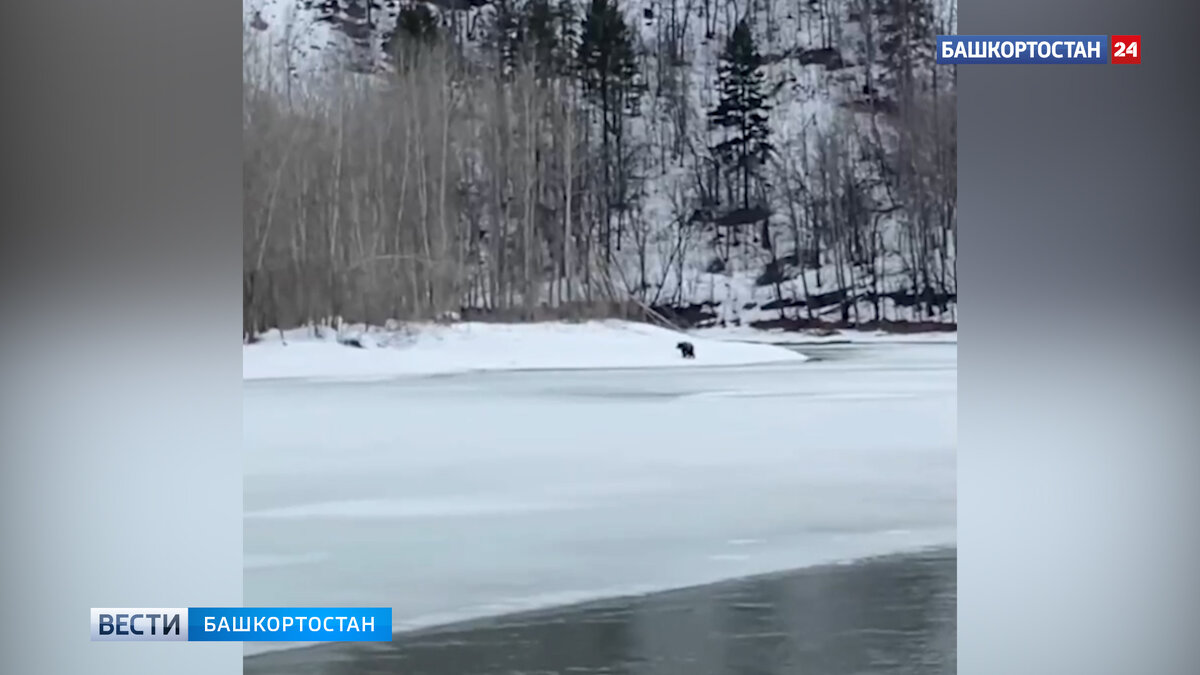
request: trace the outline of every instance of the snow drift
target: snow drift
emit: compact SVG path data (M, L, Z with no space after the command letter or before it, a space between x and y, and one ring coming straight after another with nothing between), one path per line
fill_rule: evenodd
M308 329L269 334L261 342L243 347L243 379L248 380L287 378L374 378L498 370L584 369L731 366L805 360L806 356L780 346L708 339L648 325L617 321L579 323L518 324L461 323L450 325L424 324L402 330L344 331L317 337ZM682 359L675 345L685 339L696 346L696 359Z

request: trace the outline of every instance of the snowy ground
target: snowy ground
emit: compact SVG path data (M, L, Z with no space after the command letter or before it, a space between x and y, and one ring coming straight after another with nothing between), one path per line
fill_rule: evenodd
M244 390L245 506L245 603L250 606L391 606L397 630L588 598L673 587L926 546L955 543L956 344L878 344L809 347L811 360L712 368L490 372L366 382L314 382L301 379L248 381ZM248 642L248 653L287 645Z
M293 331L281 338L278 333L267 334L262 342L243 348L243 378L249 380L287 378L382 378L398 376L443 374L474 371L512 370L727 366L804 361L803 355L780 347L695 337L644 324L614 321L575 323L514 324L461 323L450 325L420 325L401 331L365 333L344 330L342 334L361 337L367 348L352 348L339 343L331 333L326 340L314 338L308 330ZM684 339L696 346L696 359L684 361L674 346Z

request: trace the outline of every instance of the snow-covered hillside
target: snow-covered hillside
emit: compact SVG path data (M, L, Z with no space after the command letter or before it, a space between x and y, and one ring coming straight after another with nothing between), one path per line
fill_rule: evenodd
M901 90L886 74L901 70L884 56L892 49L885 28L920 10L951 26L955 8L941 0L624 0L617 6L636 35L640 75L645 88L637 115L629 118L629 216L603 274L608 289L688 325L800 325L812 323L956 322L953 103L952 75L920 60L924 47L908 45L903 67L920 75ZM247 38L246 76L290 97L299 88L311 94L351 71L364 86L388 88L390 63L384 52L396 30L398 12L416 4L376 0L360 9L357 1L244 0ZM732 209L706 186L710 147L722 134L705 123L707 112L717 106L720 57L731 28L743 17L751 24L770 91L770 125L776 157L761 172L769 251L757 223L737 228L716 226L721 210ZM469 52L484 52L498 6L478 0L438 0L427 5L450 40ZM523 264L551 268L534 304L560 303L571 267L556 254L563 235L546 235L545 247ZM455 299L429 302L463 306L495 306L496 283L474 293L458 282ZM464 243L479 269L494 265L498 250L475 253ZM568 0L578 17L587 14L590 0ZM256 263L265 275L264 252L271 247L264 233ZM377 242L381 256L400 257ZM482 280L490 270L462 273ZM516 187L538 193L542 186Z

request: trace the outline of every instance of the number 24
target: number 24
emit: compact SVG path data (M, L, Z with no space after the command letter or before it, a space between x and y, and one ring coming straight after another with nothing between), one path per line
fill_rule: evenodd
M1137 58L1138 42L1123 43L1125 42L1116 42L1113 56L1120 58L1126 57L1127 56Z

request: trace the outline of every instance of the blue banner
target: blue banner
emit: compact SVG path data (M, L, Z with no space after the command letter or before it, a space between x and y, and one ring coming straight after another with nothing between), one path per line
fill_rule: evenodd
M298 642L385 642L392 640L392 612L390 608L305 608L289 607L267 608L263 607L243 608L193 607L187 609L187 641L221 641L244 642L267 641Z
M1108 35L942 35L937 37L937 63L942 64L1105 64L1109 63Z

